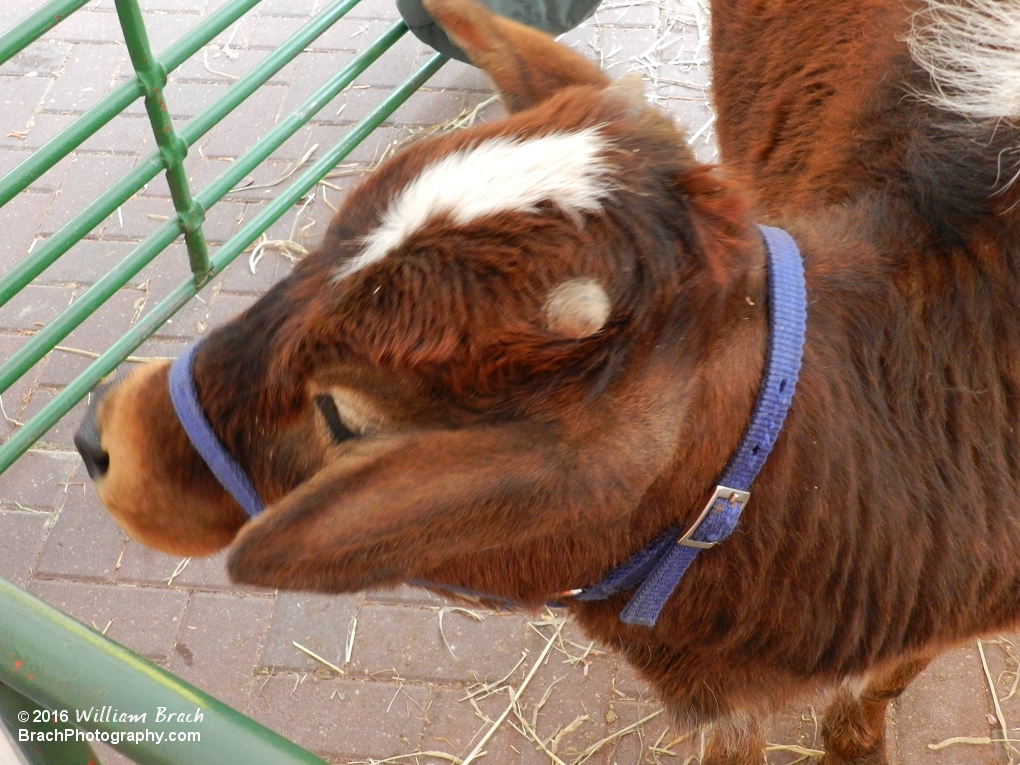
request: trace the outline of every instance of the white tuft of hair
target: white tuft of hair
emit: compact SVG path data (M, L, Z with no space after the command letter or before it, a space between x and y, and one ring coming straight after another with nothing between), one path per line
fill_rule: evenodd
M540 202L551 201L568 215L579 218L581 214L601 210L601 199L610 191L609 173L612 168L605 155L610 146L597 127L570 133L555 133L528 139L501 137L486 140L471 148L449 154L428 167L393 198L383 215L380 226L366 236L363 250L337 270L335 279L339 280L381 260L434 217L448 214L456 225L464 225L479 218L505 211L533 211Z
M561 336L573 339L580 339L591 335L602 329L611 313L611 302L605 290L597 280L585 278L574 278L566 281L553 288L548 295L545 306L545 315L546 325L549 330Z
M906 40L914 61L930 74L934 92L927 95L939 108L961 115L974 121L1020 118L1020 3L1015 0L927 0L925 7L916 13Z

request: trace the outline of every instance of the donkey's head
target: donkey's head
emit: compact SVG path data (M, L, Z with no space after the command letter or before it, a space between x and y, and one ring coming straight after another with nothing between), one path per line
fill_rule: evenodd
M492 15L471 0L430 0L428 7L450 35L495 82L511 114L502 121L423 141L395 156L352 192L318 249L246 313L209 335L196 352L193 375L198 401L215 434L247 475L267 509L251 520L222 488L189 441L170 402L167 364L149 364L102 391L77 439L101 497L125 530L144 544L179 554L201 555L234 543L229 568L237 580L279 587L337 591L423 579L531 602L596 578L649 534L677 519L649 498L673 486L689 440L702 437L686 415L730 383L704 382L710 351L717 365L748 365L739 355L758 342L737 343L720 357L717 349L756 328L762 272L740 194L713 169L697 165L677 128L644 100L640 81L628 77L612 83L589 62L542 34ZM700 444L706 466L681 465L699 497L718 472L732 443Z

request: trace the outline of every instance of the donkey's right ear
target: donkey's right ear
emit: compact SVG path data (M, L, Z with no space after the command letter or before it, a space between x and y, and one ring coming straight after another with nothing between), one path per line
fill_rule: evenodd
M594 85L605 87L610 81L596 66L579 54L560 44L547 34L494 14L475 0L424 0L424 6L453 42L463 50L474 63L486 72L499 90L506 107L513 113L537 104L562 88L578 85Z

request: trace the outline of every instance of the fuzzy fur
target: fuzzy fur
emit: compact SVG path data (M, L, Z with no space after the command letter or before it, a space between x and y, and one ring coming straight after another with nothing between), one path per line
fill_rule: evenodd
M581 223L581 213L599 211L601 199L607 191L606 178L609 168L604 156L610 147L600 138L597 128L588 128L577 133L544 135L521 141L499 137L442 157L427 167L405 187L397 192L382 217L379 227L366 235L364 251L338 269L336 279L341 279L385 257L434 218L446 215L453 224L462 226L484 217L506 212L533 211L540 202L550 202Z
M959 114L974 121L1009 119L1020 119L1020 5L1014 2L989 0L929 0L913 18L906 40L912 57L931 77L931 88L922 94L939 109Z
M913 18L899 0L714 0L712 34L722 167L699 166L672 122L572 52L467 0L426 0L453 40L489 72L513 113L504 120L417 144L382 166L349 196L320 247L246 313L209 335L195 361L196 384L207 416L270 507L247 523L190 449L165 397L165 368L158 367L113 386L96 406L110 467L98 490L118 521L149 544L187 554L232 543L229 567L234 580L287 589L343 592L420 580L483 592L535 607L569 589L592 584L664 529L695 519L742 434L760 384L767 340L764 254L753 221L786 227L804 254L810 306L804 363L791 411L732 537L696 559L652 630L620 623L627 592L604 602L570 603L570 612L591 636L620 651L685 725L717 724L703 763L760 763L762 719L807 691L838 689L823 723L827 763L883 763L885 709L934 655L967 639L1020 625L1020 194L1002 172L1020 133L1001 109L987 102L1010 83L990 78L983 90L945 73L985 71L1015 37L995 19L1015 13L1011 3L933 4ZM582 219L547 194L459 222L442 215L417 218L372 263L358 260L392 200L438 161L492 142L596 131L609 147L606 195ZM572 279L604 289L607 309L564 332L548 319L548 295ZM314 402L321 395L353 396L379 427L344 440L330 434ZM977 39L952 25L977 16Z

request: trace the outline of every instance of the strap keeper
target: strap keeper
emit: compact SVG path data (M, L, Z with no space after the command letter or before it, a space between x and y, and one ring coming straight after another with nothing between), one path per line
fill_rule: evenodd
M718 485L715 492L693 525L677 542L681 545L703 549L709 549L715 546L716 541L702 541L691 538L700 528L720 499L730 503L737 503L742 507L750 498L750 492ZM722 512L722 506L716 512Z

